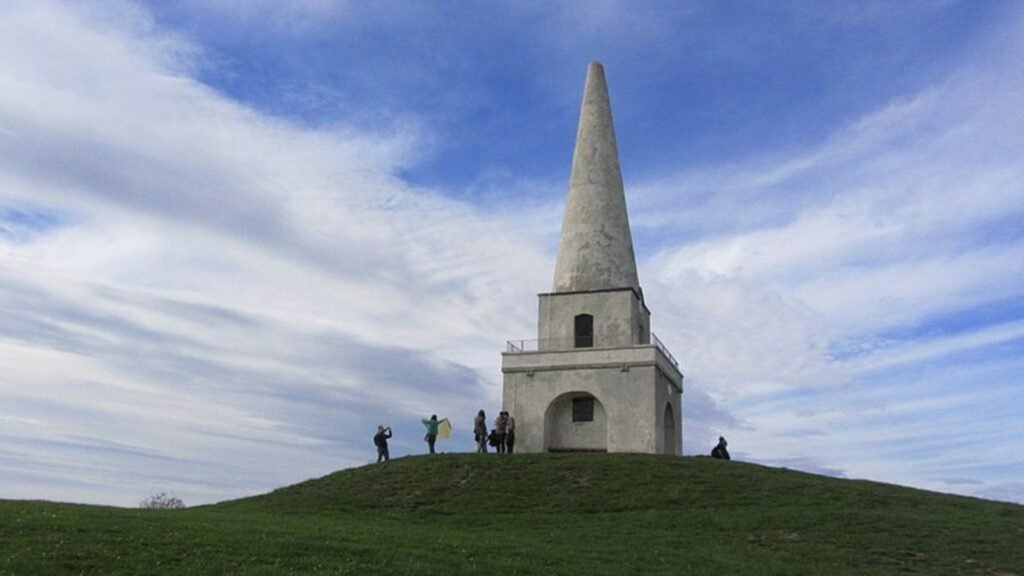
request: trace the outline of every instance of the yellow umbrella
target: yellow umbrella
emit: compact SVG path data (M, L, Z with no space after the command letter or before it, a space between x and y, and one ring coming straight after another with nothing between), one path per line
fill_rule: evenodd
M438 437L444 439L448 439L451 437L452 429L452 424L448 418L445 418L439 422L438 431Z
M444 418L438 422L438 429L437 438L450 439L452 431L452 424L448 418ZM421 422L429 431L430 420L422 419Z

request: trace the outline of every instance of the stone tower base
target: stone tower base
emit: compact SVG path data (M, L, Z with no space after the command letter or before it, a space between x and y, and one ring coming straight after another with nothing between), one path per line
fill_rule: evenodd
M595 348L532 352L515 349L503 354L504 392L503 405L516 419L516 452L581 451L634 452L678 455L682 453L682 375L666 354L656 345L608 348Z

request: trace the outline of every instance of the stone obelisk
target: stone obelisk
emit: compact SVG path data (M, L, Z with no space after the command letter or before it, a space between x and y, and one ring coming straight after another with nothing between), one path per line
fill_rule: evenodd
M579 122L554 280L554 292L566 292L618 288L639 288L637 273L609 99L603 68L598 62L592 62L588 70Z
M538 340L510 342L502 360L504 408L516 418L516 451L599 451L680 454L682 449L682 375L674 358L649 331L650 315L639 283L606 81L602 65L592 61L587 73L552 292L539 295Z

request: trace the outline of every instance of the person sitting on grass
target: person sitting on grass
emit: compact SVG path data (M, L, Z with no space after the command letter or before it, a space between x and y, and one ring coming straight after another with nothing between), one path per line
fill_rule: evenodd
M712 449L711 454L712 457L718 459L731 460L730 455L727 449L727 442L725 438L720 436L718 444Z

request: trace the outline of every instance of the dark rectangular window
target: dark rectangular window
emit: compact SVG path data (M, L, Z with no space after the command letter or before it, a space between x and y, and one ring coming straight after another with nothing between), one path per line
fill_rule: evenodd
M575 344L575 348L589 348L594 346L593 329L593 316L588 314L576 315L574 324Z
M594 399L591 397L580 397L573 399L573 422L589 422L593 421L594 407Z

